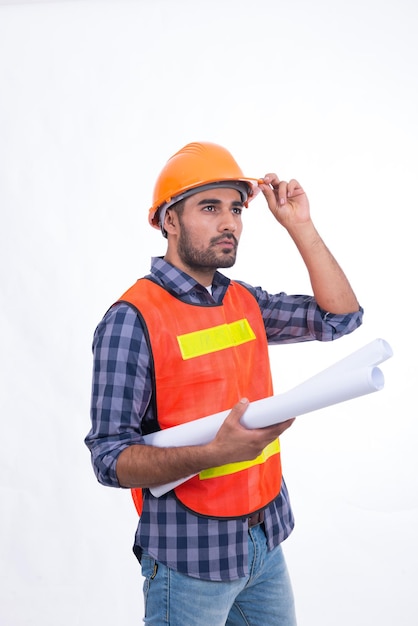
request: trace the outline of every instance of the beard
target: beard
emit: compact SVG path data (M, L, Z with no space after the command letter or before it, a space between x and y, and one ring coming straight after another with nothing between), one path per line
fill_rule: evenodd
M199 249L194 246L191 237L183 225L178 242L178 254L185 265L195 270L215 270L219 268L227 268L231 267L235 264L237 252L238 241L235 236L231 233L224 234L213 238L209 241L209 246L205 249ZM234 243L234 247L222 248L218 242L227 239Z

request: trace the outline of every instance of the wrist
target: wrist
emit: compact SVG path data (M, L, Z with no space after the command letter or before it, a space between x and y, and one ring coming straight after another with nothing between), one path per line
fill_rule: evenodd
M293 240L297 245L303 244L305 246L315 246L322 242L322 240L312 221L310 220L308 221L294 224L290 224L287 228L288 233Z

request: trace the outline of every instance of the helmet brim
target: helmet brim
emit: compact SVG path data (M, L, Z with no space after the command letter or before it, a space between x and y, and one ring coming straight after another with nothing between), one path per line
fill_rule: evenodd
M242 178L238 179L228 179L219 181L207 181L200 183L188 188L172 197L167 198L150 208L149 213L149 221L150 225L156 228L162 228L161 216L165 214L166 210L171 206L182 200L195 194L209 189L226 188L236 189L240 192L243 203L247 208L249 202L253 200L260 191L258 184L261 179L251 178Z

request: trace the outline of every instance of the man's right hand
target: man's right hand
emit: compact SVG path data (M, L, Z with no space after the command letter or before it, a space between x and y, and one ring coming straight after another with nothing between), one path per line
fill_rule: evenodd
M210 443L206 445L207 451L214 467L225 464L252 460L259 456L265 447L270 443L276 439L294 423L295 417L284 422L274 425L262 428L254 429L248 429L239 422L249 405L249 401L243 398L234 406L224 421L216 436Z

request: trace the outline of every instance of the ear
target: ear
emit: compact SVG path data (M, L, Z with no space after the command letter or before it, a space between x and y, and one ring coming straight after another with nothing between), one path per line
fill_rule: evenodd
M177 231L177 227L178 221L176 212L168 208L166 211L164 219L164 225L163 227L166 232L170 234L175 234Z

